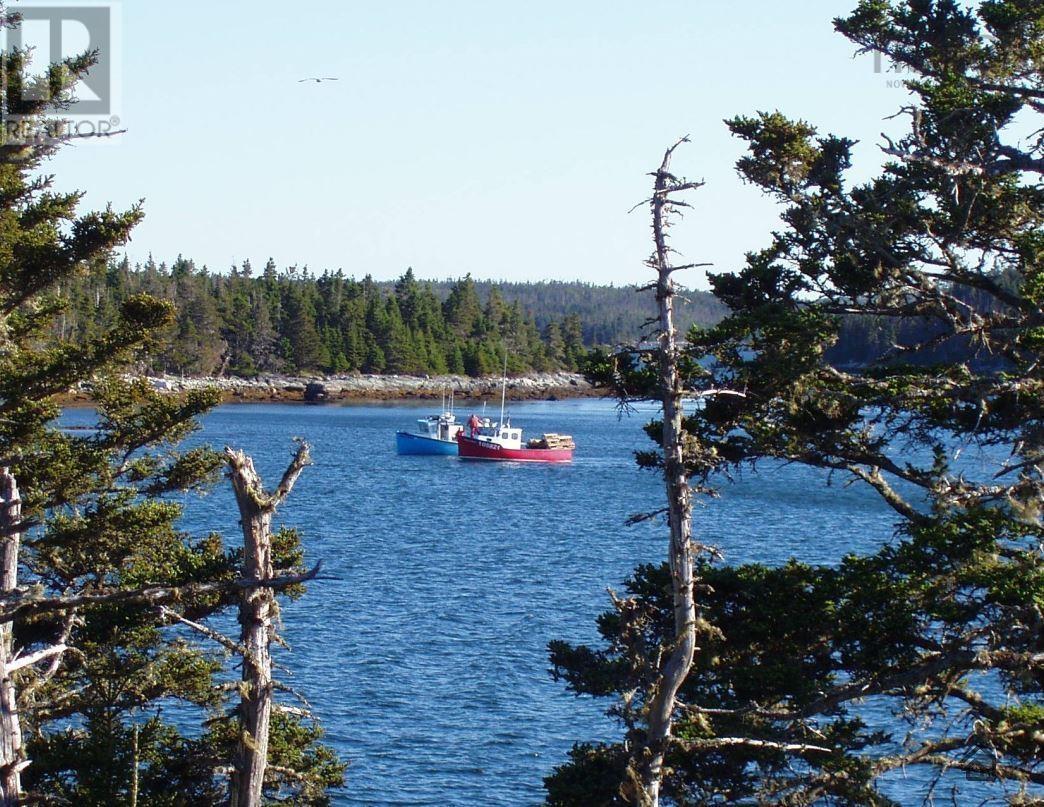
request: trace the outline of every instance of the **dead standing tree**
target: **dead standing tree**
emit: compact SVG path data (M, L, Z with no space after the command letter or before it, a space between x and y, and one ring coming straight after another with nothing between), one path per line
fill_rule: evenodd
M21 791L20 776L23 760L21 729L17 705L17 694L10 667L14 661L13 622L0 623L0 784L3 806L17 804ZM0 554L0 593L7 594L17 588L18 560L21 537L21 501L15 478L7 467L0 471Z
M235 805L259 805L267 760L268 728L272 708L271 643L274 637L275 593L317 578L322 564L304 572L274 570L272 559L271 521L276 509L285 499L310 459L308 446L302 443L275 493L267 495L249 457L228 449L230 473L242 517L244 540L244 577L235 580L192 583L181 586L153 586L132 590L97 591L86 595L40 598L33 590L18 587L19 552L26 523L22 519L20 497L15 477L7 468L0 469L0 806L18 805L23 797L20 774L29 764L23 749L19 704L56 673L64 654L72 649L67 645L79 609L107 605L158 607L165 616L199 631L244 658L243 689L240 717L242 731L233 773L232 800ZM201 625L189 621L165 605L226 592L239 592L243 642L238 644ZM15 620L54 614L62 617L62 630L57 643L29 653L16 652L13 639ZM33 675L20 693L15 681L15 673L32 670ZM34 667L47 660L46 668Z
M70 648L66 645L75 617L75 610L67 609L60 642L21 656L14 647L14 624L10 619L0 620L0 803L5 807L19 804L22 798L21 773L29 764L24 752L19 707L19 693L14 677L19 670L24 670L41 661L50 660L49 666L34 683L27 688L27 692L55 674L63 654ZM18 575L21 541L25 526L22 520L21 501L16 479L8 467L0 468L0 597L4 598L18 593Z
M239 612L241 628L240 650L243 657L240 714L240 737L233 766L230 796L231 807L260 807L268 754L269 728L273 699L271 644L275 636L273 621L277 612L274 589L265 585L242 591ZM272 554L272 520L276 510L289 494L304 468L311 463L308 443L301 442L295 455L273 494L267 494L251 458L241 451L226 448L229 474L239 509L244 540L244 577L261 581L275 577Z
M663 411L663 469L668 505L667 509L670 532L668 555L673 597L674 635L645 702L645 741L632 752L629 767L630 778L640 807L658 806L664 759L670 744L677 693L691 670L697 642L697 619L694 589L694 565L697 555L706 549L692 541L692 493L684 458L683 398L684 389L679 367L679 342L674 319L675 284L673 278L675 272L706 264L672 265L668 234L672 219L687 204L675 198L675 194L699 188L703 184L677 178L669 170L675 148L689 140L686 136L667 150L659 167L654 173L653 195L649 200L655 249L647 264L657 275L654 287L658 306L658 372Z

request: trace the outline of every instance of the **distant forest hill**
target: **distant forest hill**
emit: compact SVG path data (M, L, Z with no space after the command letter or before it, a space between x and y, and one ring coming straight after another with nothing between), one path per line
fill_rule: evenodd
M633 287L601 286L577 282L496 283L465 278L433 282L419 281L410 269L394 283L355 279L340 272L319 275L292 267L280 270L271 260L259 273L248 262L225 273L212 272L181 256L172 263L131 264L126 259L90 270L58 290L66 309L55 326L61 339L80 344L113 326L123 299L143 292L175 303L177 320L165 336L165 342L148 360L143 370L193 376L322 373L466 374L476 376L500 373L506 353L509 373L577 369L590 347L638 341L649 312L649 300ZM724 308L707 292L693 292L680 311L681 325L710 324L722 318Z
M476 289L481 299L486 300L495 288L508 304L519 303L524 311L533 313L538 328L543 329L550 323L563 321L567 316L578 316L582 323L584 344L589 347L634 343L650 331L644 325L655 312L650 292L640 294L637 285L599 285L575 281L544 281L517 283L513 282L475 281ZM724 317L726 309L709 291L689 290L677 299L678 307L676 312L681 332L687 331L692 324L714 325ZM440 298L446 299L455 281L432 281L432 288Z
M827 360L835 366L853 369L881 363L920 366L967 363L981 370L985 368L1004 369L1008 359L993 352L988 344L983 344L971 327L966 334L956 335L928 318L912 315L902 318L865 315L857 316L846 315L842 317L838 341L826 354ZM1007 311L998 303L995 295L984 290L948 285L944 289L964 307L961 316L986 318L1003 316ZM1013 271L999 271L983 280L1014 296L1019 293L1019 279Z

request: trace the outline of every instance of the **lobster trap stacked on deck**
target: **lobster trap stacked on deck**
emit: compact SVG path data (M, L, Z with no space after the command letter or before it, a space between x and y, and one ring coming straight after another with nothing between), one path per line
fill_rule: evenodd
M575 443L571 435L561 435L554 433L543 434L540 438L534 438L528 441L527 447L533 449L575 449Z

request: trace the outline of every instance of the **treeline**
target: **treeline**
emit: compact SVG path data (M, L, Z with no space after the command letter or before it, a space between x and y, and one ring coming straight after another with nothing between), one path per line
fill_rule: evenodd
M559 322L571 315L577 315L582 322L583 340L586 346L610 346L635 342L649 329L646 297L633 285L598 285L584 282L551 280L519 283L476 281L476 289L481 299L486 299L495 288L509 304L520 303L524 310L533 313L537 326L542 330L553 322ZM676 301L676 313L680 330L684 332L693 324L708 326L718 323L728 311L709 291L686 290ZM432 284L434 291L443 299L452 289L452 281L439 281Z
M153 261L132 265L126 258L97 267L69 281L59 290L65 307L55 326L58 337L79 346L114 326L124 301L142 292L175 303L177 320L160 336L165 346L152 354L143 370L183 375L223 375L252 376L261 373L352 373L435 375L449 373L478 376L501 373L506 353L509 372L576 370L591 348L637 342L647 328L640 295L633 286L602 286L578 282L501 283L471 279L419 281L411 268L396 281L357 280L340 272L317 274L293 267L280 270L271 259L259 274L248 261L223 273L210 271L181 256L170 265ZM846 315L837 343L827 354L836 366L863 366L902 345L930 342L936 325L913 316L904 319ZM721 320L728 311L710 292L688 291L678 299L679 327L684 333L692 323L710 327ZM897 360L928 363L969 358L973 348L966 339L951 337L915 355L896 353ZM963 302L985 313L993 303L975 290L963 290Z
M317 275L293 267L280 271L271 260L257 276L248 261L224 275L199 268L190 260L180 257L169 266L152 261L133 266L125 259L96 269L67 283L60 293L66 307L56 326L59 338L81 345L112 327L125 300L141 292L175 303L176 321L163 336L168 343L149 360L148 370L187 375L240 375L301 372L489 375L502 372L506 358L509 373L575 369L586 352L582 322L575 312L557 319L542 317L540 326L518 299L509 303L494 285L482 297L470 276L448 284L441 296L433 285L417 281L411 268L393 284L376 282L368 276L358 281L339 272Z
M1001 367L1003 359L991 353L967 334L956 334L933 318L912 313L907 316L883 316L863 313L843 315L837 341L826 353L827 360L834 366L854 368L877 364L908 364L922 366L944 363L969 363L978 368ZM952 297L958 307L983 317L1002 314L1007 310L994 294L975 288L963 288L955 284L940 283L939 290ZM1019 294L1020 280L1009 270L987 275L986 282L1011 295Z

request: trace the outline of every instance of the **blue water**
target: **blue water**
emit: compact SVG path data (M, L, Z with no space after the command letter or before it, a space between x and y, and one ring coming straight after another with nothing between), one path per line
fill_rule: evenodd
M309 563L322 559L327 579L312 584L306 597L284 608L284 634L294 651L277 651L278 661L292 672L292 686L306 693L327 731L326 741L350 762L346 787L335 795L336 804L395 805L526 805L543 800L542 781L576 740L615 739L619 731L602 713L609 703L571 696L548 676L548 640L597 641L594 618L608 607L607 586L619 587L636 564L664 558L666 528L656 521L626 528L627 516L660 508L663 496L660 478L635 468L632 453L651 446L641 429L654 409L621 419L607 401L514 404L514 422L530 434L550 431L573 434L579 448L570 466L469 463L450 457L396 456L393 436L431 408L408 405L352 406L234 405L215 410L194 440L248 451L272 487L292 454L295 435L312 443L315 466L307 470L281 513L281 522L302 528ZM721 499L696 507L695 534L722 549L728 562L779 562L791 557L817 563L836 563L846 551L869 550L892 538L893 512L860 486L827 488L828 476L800 467L772 468L723 488ZM201 534L215 529L239 541L236 508L225 483L206 498L186 497L185 528ZM89 410L68 413L70 423L90 423Z

